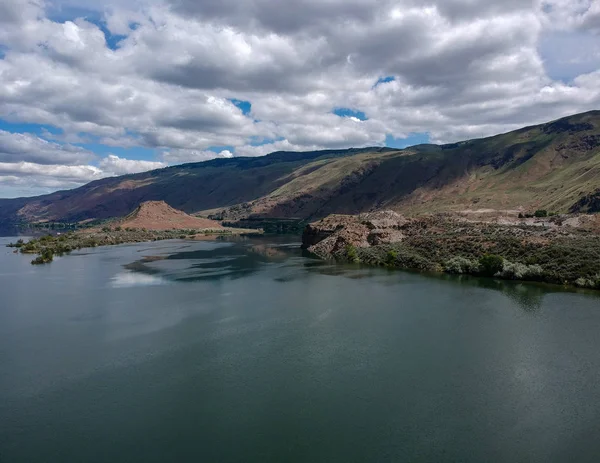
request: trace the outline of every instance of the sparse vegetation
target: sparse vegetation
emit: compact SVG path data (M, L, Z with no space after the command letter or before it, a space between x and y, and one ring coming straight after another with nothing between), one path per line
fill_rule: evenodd
M13 248L21 248L24 244L24 240L22 239L18 239L16 243L10 243L6 246L8 247Z
M600 289L600 235L594 231L570 227L562 228L547 228L530 225L501 225L493 223L475 223L456 220L443 215L413 221L400 229L405 236L401 242L363 247L355 247L360 263L430 272L443 272L455 274L467 274L511 280L525 280L577 286L592 289Z
M139 230L130 228L126 229L119 227L113 229L104 227L98 231L74 232L58 235L47 235L32 239L26 242L21 239L15 243L11 243L6 246L17 248L24 254L37 254L36 258L31 262L35 265L49 263L53 261L54 256L60 256L76 250L87 248L94 248L100 246L172 239L187 239L197 234L218 235L227 235L237 233L237 231L232 229L206 230L169 230L159 231Z
M34 265L46 264L52 262L54 257L54 253L52 249L46 248L40 253L41 254L31 261L31 264Z

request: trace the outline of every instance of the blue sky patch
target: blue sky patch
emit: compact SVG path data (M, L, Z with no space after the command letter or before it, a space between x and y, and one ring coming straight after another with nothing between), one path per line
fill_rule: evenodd
M274 143L278 141L282 141L286 139L284 137L272 138L268 138L253 136L251 137L250 138L250 145L253 146L260 146Z
M38 136L42 136L48 132L54 135L58 135L62 133L62 130L50 125L38 124L31 123L11 122L1 119L0 120L0 130L2 130L13 133L30 133L34 134Z
M51 11L48 18L54 21L63 23L67 21L72 21L78 18L82 18L98 27L104 34L107 47L113 51L119 48L119 43L128 36L124 35L112 34L106 26L106 22L102 19L102 15L97 11L90 10L83 8L70 7L57 10Z
M385 77L380 77L374 85L373 88L374 88L381 84L395 81L395 77L393 76L387 76Z
M368 120L364 112L347 108L337 108L333 110L333 114L334 114L340 117L354 117L362 121Z
M76 145L91 151L100 156L103 157L113 154L121 158L125 158L133 160L151 160L155 158L156 150L138 146L126 148L121 147L104 145L99 143L81 143Z
M211 151L218 154L219 153L225 150L227 150L234 154L235 150L235 147L226 145L221 145L223 146L212 146L207 149L209 151Z
M576 32L560 32L546 33L542 34L538 46L538 50L543 60L543 64L546 71L552 79L559 80L567 84L571 84L575 78L580 75L590 73L598 69L600 65L600 55L592 52L597 46L598 39L597 36Z
M229 101L241 110L244 115L248 115L250 113L252 104L248 101L235 99L230 99Z
M387 147L395 148L399 148L399 149L421 144L425 144L430 143L430 138L428 133L411 133L408 137L404 138L394 138L391 134L387 134L386 137L385 143Z

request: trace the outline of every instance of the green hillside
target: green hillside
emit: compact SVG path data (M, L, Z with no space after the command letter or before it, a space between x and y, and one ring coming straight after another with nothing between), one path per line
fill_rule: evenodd
M406 213L474 209L531 209L543 208L554 211L597 211L600 185L600 111L592 111L545 124L487 138L446 145L421 145L401 150L375 148L299 153L280 152L258 158L233 158L176 166L140 174L104 179L76 189L39 197L0 201L0 220L6 223L20 221L75 221L126 215L140 203L149 200L163 200L172 206L190 213L213 213L230 219L250 216L312 219L334 213L355 213L383 208L392 208Z

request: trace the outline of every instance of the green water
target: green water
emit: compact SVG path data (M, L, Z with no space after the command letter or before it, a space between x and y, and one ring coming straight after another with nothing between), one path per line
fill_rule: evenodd
M593 294L556 292L556 288L485 280L433 277L396 271L332 265L302 255L297 239L264 237L228 242L168 242L100 248L60 258L48 266L30 266L30 258L0 247L0 462L405 462L598 462L600 456L600 297Z

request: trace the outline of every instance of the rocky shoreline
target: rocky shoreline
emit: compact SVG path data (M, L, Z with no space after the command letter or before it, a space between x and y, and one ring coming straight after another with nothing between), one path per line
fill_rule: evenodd
M478 275L505 279L537 281L600 290L600 232L585 223L597 225L597 217L558 216L534 222L522 220L503 220L485 222L450 214L438 214L408 218L390 210L358 215L332 215L306 226L302 237L303 247L321 258L420 271Z

